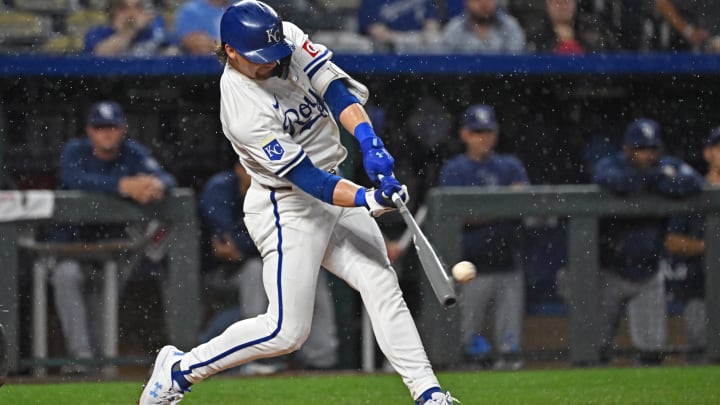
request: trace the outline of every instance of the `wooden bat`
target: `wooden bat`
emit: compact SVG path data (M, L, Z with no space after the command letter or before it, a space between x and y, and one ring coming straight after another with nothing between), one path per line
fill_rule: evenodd
M420 262L435 295L438 300L443 307L448 308L454 306L458 300L452 283L442 263L436 253L402 199L396 192L392 196L392 201L398 209L401 215L412 235L413 240Z

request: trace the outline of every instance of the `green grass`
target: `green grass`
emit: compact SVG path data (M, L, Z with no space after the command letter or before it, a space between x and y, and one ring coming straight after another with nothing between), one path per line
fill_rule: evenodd
M700 405L720 404L720 366L708 367L618 368L527 371L511 372L439 372L440 383L465 405ZM328 375L253 377L216 377L199 384L186 397L182 404L251 404L255 405L332 404L352 405L357 404L413 404L398 375L337 374ZM0 404L131 404L137 402L142 382L127 382L43 384L9 384L0 389Z

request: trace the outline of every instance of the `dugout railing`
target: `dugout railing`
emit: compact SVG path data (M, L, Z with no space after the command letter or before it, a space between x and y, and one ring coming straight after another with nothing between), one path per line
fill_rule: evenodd
M202 318L200 300L199 226L196 211L196 197L192 189L173 189L161 202L144 205L135 204L127 200L102 194L73 191L54 191L54 208L50 218L0 222L0 322L5 326L6 336L9 347L10 371L14 372L26 367L62 365L67 359L36 359L20 356L20 322L24 322L20 315L20 277L28 277L31 269L20 266L18 243L21 231L29 226L52 223L92 224L105 223L128 223L145 221L155 218L161 219L166 227L168 244L166 273L162 275L161 297L157 299L162 301L164 325L154 327L167 330L168 339L181 347L192 347L196 344ZM140 355L124 359L95 359L95 363L112 364L145 364L147 359Z
M707 355L710 361L720 361L720 253L720 189L707 189L702 194L680 200L670 199L652 195L616 196L593 185L566 185L562 186L529 186L520 190L508 187L486 188L458 187L435 188L430 190L426 200L428 211L423 229L445 263L450 266L459 260L463 222L468 219L487 219L555 216L568 218L567 236L570 301L575 304L568 306L569 324L569 360L575 365L598 365L600 354L597 338L599 334L598 311L599 290L598 281L598 219L602 217L665 216L675 213L703 213L705 217L705 252L707 323ZM452 367L462 362L462 347L459 338L458 308L444 309L437 303L427 282L421 277L421 292L419 324L431 361L439 367Z

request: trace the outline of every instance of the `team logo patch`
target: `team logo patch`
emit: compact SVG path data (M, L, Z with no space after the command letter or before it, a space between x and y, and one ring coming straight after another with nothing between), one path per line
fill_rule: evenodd
M308 39L303 43L302 47L310 56L314 58L315 57L319 54L320 50Z
M270 160L275 161L280 160L283 156L285 151L280 144L277 139L273 138L269 142L265 143L262 147L263 151Z

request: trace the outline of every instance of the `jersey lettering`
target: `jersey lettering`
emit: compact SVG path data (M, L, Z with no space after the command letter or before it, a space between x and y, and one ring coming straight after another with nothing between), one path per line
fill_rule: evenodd
M305 96L303 102L294 108L290 108L284 111L283 130L292 136L302 132L311 128L317 120L329 116L329 111L321 97L310 89L310 96Z

